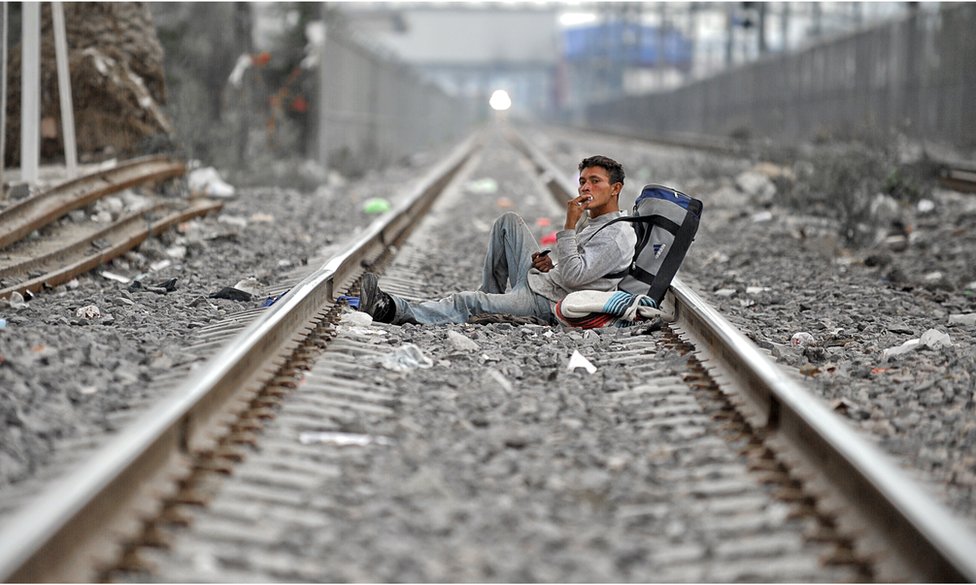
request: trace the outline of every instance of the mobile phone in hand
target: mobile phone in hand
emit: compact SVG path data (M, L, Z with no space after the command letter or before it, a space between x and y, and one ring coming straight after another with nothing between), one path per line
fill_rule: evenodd
M538 257L543 257L547 255L551 252L551 249L544 249L538 253Z

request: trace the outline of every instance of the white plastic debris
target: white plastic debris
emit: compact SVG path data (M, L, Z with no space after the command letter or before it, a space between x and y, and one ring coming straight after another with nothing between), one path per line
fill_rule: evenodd
M22 294L18 292L12 292L8 300L10 307L14 309L19 309L27 306L27 303L24 298Z
M898 346L884 350L882 355L885 360L893 356L902 355L920 348L925 347L932 349L937 349L944 347L952 346L953 344L949 335L935 329L929 329L924 332L920 338L912 339Z
M388 334L388 332L382 329L369 327L353 326L342 326L342 330L351 335L368 338L375 337L384 336Z
M166 255L173 259L179 260L185 258L187 251L186 246L180 245L175 245L170 247L165 250Z
M478 345L470 339L462 334L452 330L447 333L448 340L454 348L460 351L478 351Z
M715 296L723 298L727 298L732 296L736 294L736 289L732 288L722 288L714 292Z
M76 316L90 320L100 318L101 316L101 311L95 304L82 307L76 310Z
M405 372L420 368L429 368L433 366L432 360L425 355L416 344L408 343L397 348L391 353L385 356L381 361L381 365L386 368L394 371Z
M95 394L98 390L97 386L89 385L88 386L84 386L79 389L79 393L83 395L90 395Z
M220 223L227 224L242 228L246 228L248 224L247 219L242 217L224 214L218 215L217 221Z
M776 193L776 189L775 185L767 176L760 172L750 170L739 174L735 179L735 183L737 188L744 193L761 201L768 201L775 197Z
M104 278L125 284L132 282L128 277L107 271L103 271L99 273Z
M233 287L237 289L248 293L255 296L259 295L261 283L254 277L248 277L237 282Z
M88 48L83 51L83 55L92 59L97 71L104 76L109 76L109 67L115 64L114 60L105 56L100 52L93 48Z
M367 326L371 325L373 321L371 316L367 313L359 311L348 311L343 313L340 319L340 323L352 326Z
M934 349L945 347L952 346L953 344L949 335L935 329L929 329L924 332L920 338L920 342L927 347Z
M245 54L240 55L231 73L228 78L229 83L236 88L240 88L245 71L252 65L253 61L250 54L245 53Z
M877 193L871 201L869 210L872 218L874 219L877 225L886 226L899 219L901 214L898 201L889 195L881 193Z
M917 203L917 209L918 213L923 214L929 213L935 210L936 205L932 200L922 198Z
M250 221L256 223L273 223L275 219L274 215L262 212L256 212L251 214L249 218Z
M474 194L492 194L497 192L498 188L498 184L496 180L489 177L479 179L470 181L465 185L465 190Z
M392 445L393 441L390 438L382 436L374 436L354 433L334 432L302 432L299 436L299 442L304 445L319 444L329 444L339 446L367 446L371 444L384 445Z
M103 210L91 216L91 220L96 223L112 223L112 216L110 212Z
M950 314L949 319L949 325L962 325L967 326L976 325L976 313L970 313L968 314Z
M65 285L69 290L73 290L78 288L80 284L77 278L74 278L66 283Z
M920 339L911 339L896 347L885 349L882 354L883 359L886 360L891 357L905 354L915 350L921 345Z
M746 288L746 294L751 295L761 294L761 293L770 291L771 289L769 287L759 286L750 286Z
M223 180L217 171L212 167L206 167L193 170L188 175L187 180L189 188L194 194L220 198L233 198L235 195L235 188Z
M942 280L944 276L942 272L938 271L935 271L927 273L923 276L924 280L928 282L936 282Z
M149 267L151 271L157 272L166 268L172 265L172 261L168 259L165 259L151 263Z
M305 25L304 32L308 43L305 56L300 63L301 69L313 69L317 66L319 57L324 52L322 49L326 41L326 31L325 24L321 21L313 21Z
M588 373L591 374L595 373L597 369L592 363L577 350L574 350L573 354L571 355L567 369L570 371L574 371L578 368L585 368Z
M117 219L122 214L125 209L125 205L120 197L109 196L99 200L100 209L109 213L112 219Z
M790 342L791 347L805 347L815 342L813 335L808 332L797 332L791 337Z
M772 212L768 210L763 210L752 215L752 223L762 223L767 222L772 220L773 216Z

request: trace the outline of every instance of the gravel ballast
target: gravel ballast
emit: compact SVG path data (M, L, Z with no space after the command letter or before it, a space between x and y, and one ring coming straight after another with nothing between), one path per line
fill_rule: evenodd
M750 162L587 134L539 131L532 136L569 175L583 156L599 153L618 159L629 172L622 205L628 208L643 183L665 182L704 200L704 219L682 275L774 358L804 376L812 390L928 486L965 521L976 527L976 401L974 397L976 325L958 323L958 316L976 312L976 197L935 190L932 209L900 208L899 213L912 230L905 246L893 240L858 249L848 248L825 221L793 214L771 197L735 180L752 167ZM177 278L177 290L164 294L128 291L128 285L103 278L97 271L78 279L77 285L43 292L21 309L3 305L0 315L8 323L0 333L0 490L30 479L51 460L60 441L116 426L113 413L150 404L155 397L144 395L149 380L175 366L201 358L184 350L195 329L262 301L241 302L209 298L209 294L251 276L266 286L311 258L321 257L374 218L361 211L366 199L400 193L435 162L432 157L416 165L392 168L343 185L333 183L310 191L238 185L239 193L218 215L189 222L103 268L131 278L148 271L150 263L170 257L174 263L148 278L152 282ZM908 353L887 357L884 352L925 335L930 328L949 335L952 345L941 345L931 335ZM447 290L470 286L471 275L451 272L451 266L438 266L431 280L458 283ZM507 360L504 344L495 354L500 372L520 367L518 360ZM76 313L88 305L98 306L102 316L91 320ZM796 333L809 333L813 342L795 348L790 343ZM166 252L174 246L185 246L186 258L176 259ZM435 333L404 330L404 342ZM517 189L502 183L499 196ZM495 324L478 337L490 340ZM554 335L581 335L556 329Z

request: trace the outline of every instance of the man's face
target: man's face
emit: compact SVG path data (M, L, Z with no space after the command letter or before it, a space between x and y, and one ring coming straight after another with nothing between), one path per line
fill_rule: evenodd
M594 166L585 168L580 172L578 193L582 196L589 196L593 199L583 207L594 212L605 212L604 208L610 204L616 204L615 195L619 194L621 183L611 184L608 171L602 167Z

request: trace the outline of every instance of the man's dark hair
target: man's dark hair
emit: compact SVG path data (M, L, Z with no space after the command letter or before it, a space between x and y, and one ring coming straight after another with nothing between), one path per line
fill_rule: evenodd
M610 158L602 155L596 155L585 158L579 163L578 172L589 167L601 167L607 171L609 175L610 184L618 183L624 183L625 173L621 164Z

